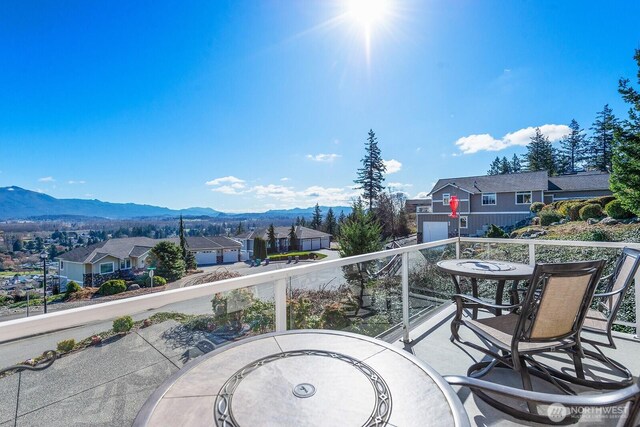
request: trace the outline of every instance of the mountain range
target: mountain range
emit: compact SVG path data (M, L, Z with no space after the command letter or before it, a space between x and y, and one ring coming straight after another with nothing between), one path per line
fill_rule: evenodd
M177 210L145 204L104 202L96 199L58 199L43 193L28 190L15 186L0 187L0 220L17 220L51 218L71 215L75 216L117 219L128 219L144 217L171 217L179 215L192 216L221 217L292 217L310 215L313 211L314 207L283 210L272 210L261 213L237 213L229 214L209 208L195 207ZM350 207L338 206L333 208L337 216L342 209L346 215L351 211ZM325 212L330 208L323 206L321 211Z

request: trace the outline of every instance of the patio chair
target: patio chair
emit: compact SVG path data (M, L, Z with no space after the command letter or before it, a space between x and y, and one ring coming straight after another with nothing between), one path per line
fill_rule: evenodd
M623 427L635 427L640 425L640 380L636 383L622 389L601 394L579 395L580 396L545 393L523 390L487 381L461 376L445 376L444 378L450 385L467 387L476 392L497 394L504 397L542 404L554 405L547 412L545 424L567 424L576 422L575 414L585 413L584 408L603 408L622 407L617 425ZM602 410L601 414L608 414ZM609 414L614 413L609 410Z
M467 376L481 377L497 366L510 368L520 374L524 390L532 391L531 374L540 377L552 383L566 394L573 394L572 390L565 384L553 378L546 367L534 359L534 355L552 352L565 352L572 358L577 377L584 378L581 356L580 331L605 263L600 261L536 265L526 294L522 303L513 305L497 305L463 294L454 295L457 308L455 317L451 324L452 339L484 353L493 359L489 362L478 362L468 369ZM537 414L535 405L529 403L527 413L478 392L478 396L489 404L515 416L543 423L546 417ZM512 310L510 314L476 319L464 317L465 300L487 310L497 309ZM486 346L463 340L459 334L459 326L466 326L479 337Z
M594 294L591 306L587 311L582 330L590 334L581 334L581 342L590 344L596 351L582 348L585 356L596 360L620 374L621 379L593 381L580 378L576 378L568 376L562 372L554 372L554 376L582 385L600 389L614 389L623 387L633 383L633 377L629 370L620 363L606 356L599 347L617 349L612 336L612 328L626 292L631 287L635 275L640 265L640 251L625 247L617 261L614 273L602 278L600 282L605 282L604 292ZM597 339L592 335L597 335L606 337L606 342Z

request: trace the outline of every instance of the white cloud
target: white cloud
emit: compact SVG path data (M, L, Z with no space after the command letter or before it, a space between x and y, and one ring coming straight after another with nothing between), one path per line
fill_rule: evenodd
M214 188L211 189L211 191L229 195L236 195L243 194L243 191L233 186L236 184L231 184L233 185L225 185Z
M330 163L341 157L341 155L332 153L333 154L324 154L320 153L322 154L311 155L311 154L306 155L306 158L313 161L320 162L325 162Z
M535 134L535 127L527 127L504 135L501 139L497 139L489 134L479 134L471 135L459 138L455 143L464 154L472 154L481 151L499 151L512 146L525 146L530 142L530 138ZM565 125L546 124L539 127L541 132L552 142L558 141L571 132L570 128Z
M387 187L393 190L401 190L401 189L413 187L413 184L404 183L396 182L390 182L386 184Z
M45 177L43 177L38 179L38 182L53 182L56 180L53 177L49 176Z
M428 192L424 191L426 192L420 192L416 194L413 198L427 198L428 194Z
M290 181L290 178L286 177L284 177L280 179L280 181L285 182Z
M225 176L227 177L222 177L211 180L206 182L206 185L211 186L216 186L224 184L244 184L245 182L246 181L233 176Z
M391 160L383 160L384 165L385 163L386 169L386 174L391 174L396 173L400 171L402 167L402 163L394 159L389 159Z
M270 184L266 185L260 185L252 187L249 191L255 194L257 198L272 197L277 199L290 200L295 199L296 193L292 188L283 186L281 185Z
M76 184L84 184L87 182L83 180L69 180L68 183L69 184L73 185Z

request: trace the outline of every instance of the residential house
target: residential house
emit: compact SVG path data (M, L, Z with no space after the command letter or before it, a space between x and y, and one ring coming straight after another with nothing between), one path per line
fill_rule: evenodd
M405 211L409 214L415 214L419 212L423 213L424 212L432 212L432 198L416 198L414 199L407 199L405 203Z
M59 275L87 286L102 284L105 280L130 276L148 267L147 259L153 247L160 242L165 240L178 244L179 238L159 239L153 239L145 237L134 237L130 238L122 238L110 239L85 247L76 248L59 256ZM226 237L217 236L213 237L187 237L186 241L188 249L193 252L199 265L206 265L227 262L237 262L241 245L238 241Z
M274 227L276 239L276 245L275 252L306 251L324 249L330 249L331 236L330 234L302 226L295 226L295 231L298 244L296 247L292 247L289 237L291 227L281 226L283 227ZM234 237L242 243L242 249L249 256L253 256L253 240L258 237L263 239L268 242L268 228L265 228L243 233ZM272 250L269 246L267 250Z
M439 179L429 194L432 196L432 212L417 212L417 221L419 241L424 242L433 241L456 236L483 236L491 223L502 227L515 225L520 222L524 222L531 217L530 205L535 202L549 203L555 200L574 199L585 199L612 194L609 188L609 174L597 172L585 172L569 175L550 177L546 171L512 174L465 177ZM452 196L458 196L460 220L448 217L451 212L449 202Z

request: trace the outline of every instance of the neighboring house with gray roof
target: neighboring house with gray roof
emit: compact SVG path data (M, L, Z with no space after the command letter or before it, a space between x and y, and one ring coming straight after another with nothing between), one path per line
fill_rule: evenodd
M536 202L550 203L555 200L574 199L588 199L612 194L609 188L609 174L597 172L582 172L575 174L549 177L545 171L511 174L448 178L438 180L429 194L432 198L432 212L418 212L416 217L419 241L424 242L439 240L458 235L458 221L449 217L450 212L449 201L452 196L457 196L459 201L460 225L460 236L483 236L491 223L502 227L514 225L531 217L530 204Z
M327 233L302 226L295 226L296 237L298 242L297 247L291 247L291 243L289 237L291 227L279 226L281 227L274 227L277 245L276 252L302 251L306 251L324 249L329 249L332 236ZM253 256L253 240L258 237L264 239L268 243L268 228L246 232L234 237L241 242L243 251L247 251L249 256Z
M147 260L152 248L161 241L169 241L178 244L179 238L159 239L153 239L145 237L111 239L85 247L79 247L58 256L60 275L84 285L97 285L110 278L130 276L148 267ZM215 264L226 262L238 262L241 244L237 241L226 237L217 236L213 237L186 237L188 249L193 252L199 265Z

